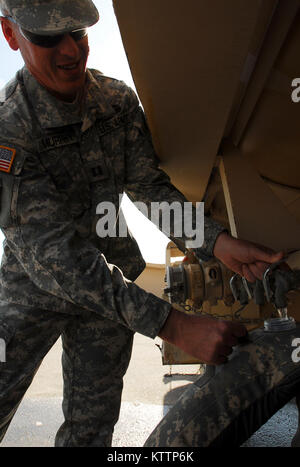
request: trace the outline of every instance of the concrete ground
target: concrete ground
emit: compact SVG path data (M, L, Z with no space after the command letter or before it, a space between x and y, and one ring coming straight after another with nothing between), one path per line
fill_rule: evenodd
M147 437L169 408L175 402L186 386L199 377L199 365L173 366L170 373L170 368L161 364L160 349L154 344L160 344L160 340L154 341L140 335L136 335L131 363L125 378L122 407L119 421L116 425L113 442L114 447L137 447L142 446ZM54 445L55 433L63 421L61 406L62 396L62 379L60 363L61 355L61 344L59 340L49 353L45 359L17 412L1 445L3 447L50 447ZM269 447L282 446L289 446L291 439L297 428L298 413L293 400L281 410L247 441L244 446L256 447L261 446Z

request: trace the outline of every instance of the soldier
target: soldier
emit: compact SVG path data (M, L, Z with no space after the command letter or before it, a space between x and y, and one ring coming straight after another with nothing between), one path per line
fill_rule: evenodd
M159 169L148 128L135 95L124 83L104 76L98 71L85 69L89 51L87 28L98 21L98 12L91 0L0 0L3 33L11 49L21 51L25 65L3 91L0 104L0 155L1 205L0 224L5 236L1 273L0 336L6 343L6 362L0 364L0 435L2 439L19 404L42 360L58 337L62 336L64 387L63 413L66 419L56 435L56 446L109 446L119 412L123 377L129 362L134 331L153 338L158 335L205 362L213 364L225 363L240 336L247 334L243 326L206 317L189 317L175 310L167 303L135 285L134 281L144 268L144 262L133 238L99 238L96 233L96 207L101 201L112 202L119 210L119 195L126 191L132 200L182 202L186 199L171 183L167 175ZM261 276L267 265L281 258L281 254L276 255L245 241L233 239L223 228L211 219L205 219L205 243L194 251L199 258L208 259L214 255L230 268L251 280Z

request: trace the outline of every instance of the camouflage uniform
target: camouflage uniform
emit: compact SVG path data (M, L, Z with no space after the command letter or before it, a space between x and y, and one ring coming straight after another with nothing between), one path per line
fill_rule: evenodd
M99 19L99 13L94 3L90 0L0 0L0 7L3 13L7 13L17 20L17 22L23 28L37 34L58 34L68 32L72 30L89 27L95 24Z
M300 324L295 330L286 332L266 332L260 329L251 332L248 343L237 346L229 358L228 363L216 367L215 371L210 371L194 383L190 385L181 397L151 434L144 445L148 447L238 447L244 442L274 414L300 392L300 363L292 360L294 338L300 338ZM300 429L293 441L293 446L300 446Z
M2 191L0 224L5 235L4 250L1 268L0 336L7 342L7 363L0 363L0 429L3 436L19 403L43 358L59 336L63 338L64 403L65 422L57 434L56 446L104 446L110 444L113 427L118 417L123 377L130 358L133 333L138 332L154 338L162 327L170 311L170 304L144 291L133 282L145 267L136 242L131 238L99 238L96 233L96 206L102 201L110 201L119 209L119 194L126 191L133 201L185 201L183 195L174 188L166 174L160 170L143 114L134 93L121 82L104 76L94 70L88 70L85 93L81 101L69 104L58 100L48 93L32 76L25 67L3 92L0 110L0 156L9 161L15 153L10 171L0 171ZM205 220L205 244L197 252L200 257L207 258L211 257L215 240L223 228L210 219Z

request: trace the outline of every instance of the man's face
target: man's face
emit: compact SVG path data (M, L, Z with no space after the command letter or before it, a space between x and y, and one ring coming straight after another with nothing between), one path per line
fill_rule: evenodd
M59 44L52 48L44 48L33 44L23 37L17 25L13 25L9 22L18 48L19 48L27 67L33 76L51 93L61 100L70 101L74 100L78 92L83 89L85 83L86 65L89 53L89 48L87 36L77 42L68 34L65 35Z

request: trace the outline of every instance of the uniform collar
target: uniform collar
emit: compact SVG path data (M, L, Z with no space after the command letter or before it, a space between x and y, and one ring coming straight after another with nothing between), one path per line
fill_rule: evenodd
M82 132L86 131L97 119L107 119L114 115L114 111L111 105L108 100L104 95L101 89L101 85L95 77L92 70L87 70L87 74L86 85L85 93L83 101L83 105Z
M66 103L56 98L45 89L32 75L25 66L23 69L23 78L25 87L35 112L38 121L42 129L53 128L57 128L81 123L81 132L86 131L98 118L105 119L113 115L113 109L101 91L101 86L95 78L90 70L87 69L86 84L83 96L81 102Z

